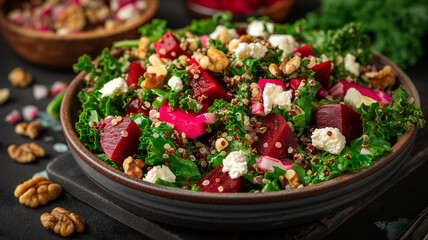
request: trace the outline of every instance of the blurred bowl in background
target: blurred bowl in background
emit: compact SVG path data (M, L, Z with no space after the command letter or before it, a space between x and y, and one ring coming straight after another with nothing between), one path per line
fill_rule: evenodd
M135 39L139 37L138 28L148 22L154 17L159 5L158 0L144 0L147 4L145 9L138 19L129 24L121 25L112 30L101 30L87 31L74 34L65 35L61 35L51 32L41 32L29 29L12 23L7 17L8 12L14 9L25 1L21 0L10 1L6 0L0 0L0 33L12 49L19 55L30 62L47 67L67 69L71 69L73 64L77 62L79 57L85 53L93 57L97 56L105 47L110 47L113 42L126 39Z

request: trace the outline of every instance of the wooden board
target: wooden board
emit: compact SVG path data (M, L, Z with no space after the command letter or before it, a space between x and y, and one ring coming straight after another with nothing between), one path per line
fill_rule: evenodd
M394 177L385 187L348 207L339 211L330 213L330 214L316 221L300 225L278 229L263 231L232 232L206 231L182 228L154 222L134 214L118 206L110 200L109 194L105 192L85 176L79 169L70 153L65 154L52 161L47 167L47 171L50 179L62 185L64 190L80 200L149 237L155 239L219 239L223 238L228 239L264 239L268 238L272 240L281 239L319 239L331 232L386 191L396 183L405 177L428 160L426 157L428 153L427 142L421 140L427 138L427 132L422 129L417 137L413 151L404 165Z

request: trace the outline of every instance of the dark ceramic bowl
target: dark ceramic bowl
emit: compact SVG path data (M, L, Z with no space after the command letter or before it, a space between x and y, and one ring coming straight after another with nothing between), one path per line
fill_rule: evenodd
M156 221L184 227L210 229L247 230L254 230L272 228L300 223L313 220L333 211L347 206L385 184L402 165L406 160L414 143L417 131L412 127L393 147L393 152L384 156L371 167L353 174L349 174L321 183L299 189L264 193L215 193L197 192L179 189L153 184L129 177L122 172L111 167L88 151L78 139L74 126L78 116L79 101L76 96L83 86L83 79L86 72L81 72L71 83L64 97L61 108L61 121L66 139L77 163L83 172L95 183L111 195L111 200L120 206L140 216ZM419 106L420 101L416 88L406 74L398 67L384 56L374 52L374 60L380 65L391 65L398 77L399 81L415 100L415 104Z
M65 35L60 35L50 32L40 32L16 25L10 22L7 18L7 13L15 8L27 0L18 0L12 1L0 0L0 32L4 39L15 52L23 58L31 62L42 66L65 69L71 69L73 64L77 62L78 58L85 53L93 57L97 56L106 47L111 46L113 42L125 39L134 39L139 37L138 28L151 20L154 16L158 8L158 0L146 0L147 6L138 19L129 24L119 26L111 31L99 30L95 31L87 31L75 34Z

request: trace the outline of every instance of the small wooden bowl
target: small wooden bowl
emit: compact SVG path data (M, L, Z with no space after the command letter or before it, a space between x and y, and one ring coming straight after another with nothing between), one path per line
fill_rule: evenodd
M143 12L139 19L128 25L122 25L113 30L107 31L102 30L82 32L82 33L67 35L60 35L50 32L39 32L16 25L10 22L7 18L7 13L24 1L22 0L8 1L4 0L0 0L0 32L5 40L16 53L25 59L36 64L48 67L70 69L74 63L77 63L79 57L85 53L93 57L97 56L105 47L111 46L113 42L126 39L135 39L139 37L138 28L152 19L158 8L158 0L145 0L148 6Z

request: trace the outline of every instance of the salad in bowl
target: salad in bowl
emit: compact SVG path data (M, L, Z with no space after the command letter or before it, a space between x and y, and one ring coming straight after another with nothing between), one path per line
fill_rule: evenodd
M107 49L94 61L86 54L73 66L76 72L85 71L84 86L78 95L81 105L75 127L80 142L92 153L107 164L129 176L147 182L195 191L223 193L246 192L258 193L302 188L370 167L383 156L393 151L392 147L408 129L425 126L423 114L403 87L396 82L396 74L390 65L381 66L374 62L369 38L363 35L359 23L350 23L339 29L326 32L308 28L304 20L282 25L273 23L267 18L249 19L247 24L233 23L230 13L221 13L211 19L195 20L184 29L174 30L166 28L166 21L156 20L140 29L141 39L116 42L111 50Z

